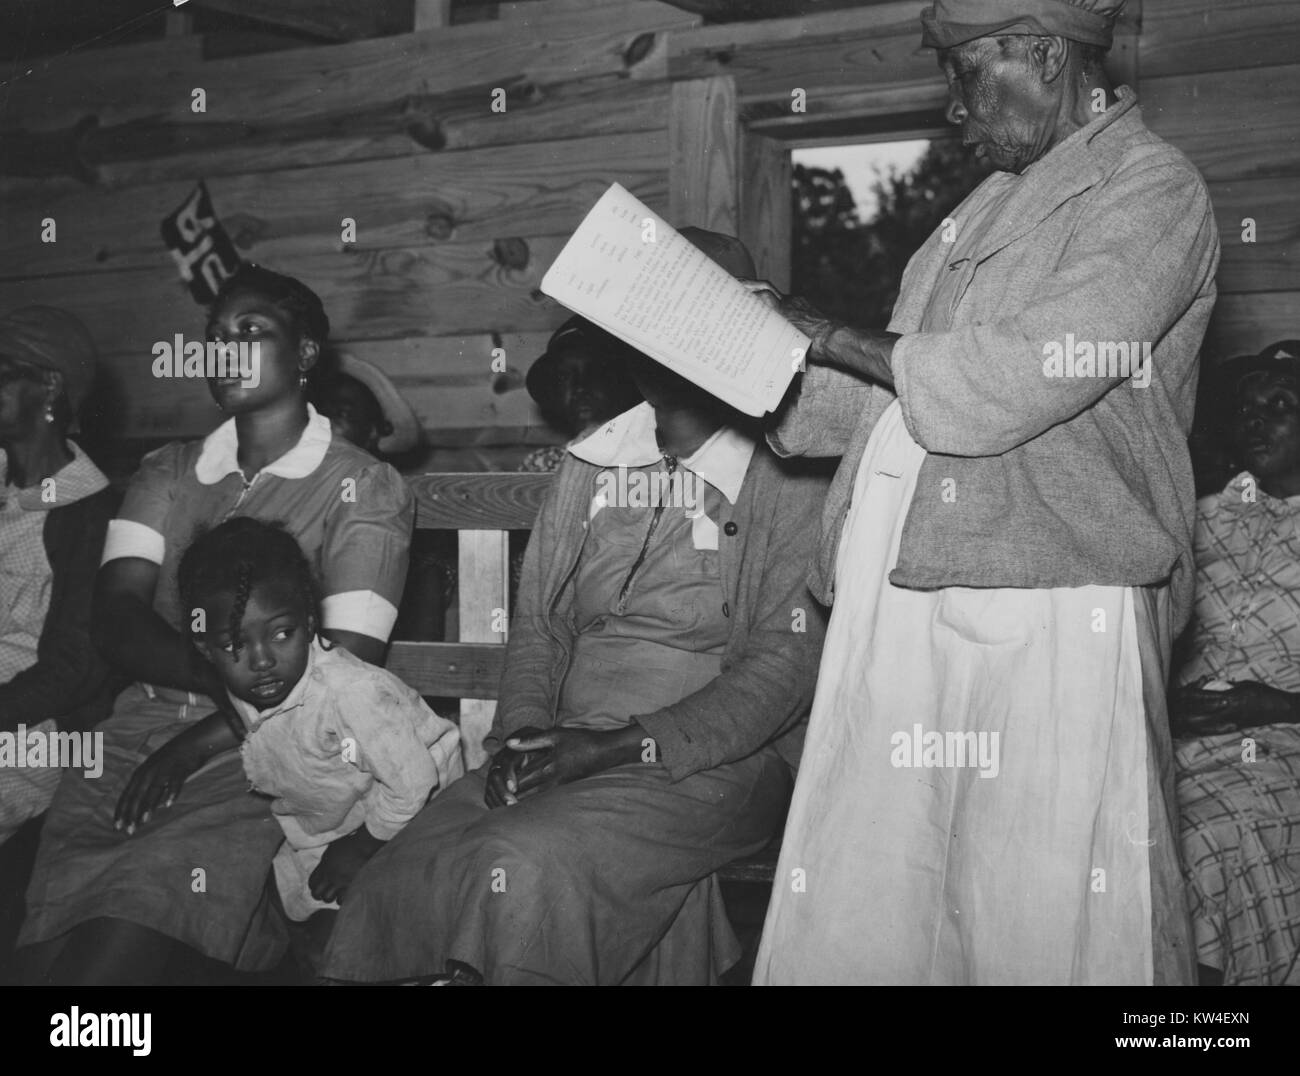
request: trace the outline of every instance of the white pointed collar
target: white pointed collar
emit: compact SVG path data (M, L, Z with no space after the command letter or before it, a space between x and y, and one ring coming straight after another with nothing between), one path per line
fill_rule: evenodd
M279 458L263 467L259 474L269 474L288 479L301 479L313 473L323 460L332 438L331 423L308 403L308 422L296 445ZM195 469L196 476L203 485L214 485L231 473L243 474L237 460L238 442L235 421L232 417L205 438Z
M600 426L590 435L570 445L567 450L576 457L597 466L639 467L655 464L665 457L655 438L656 426L653 406L644 402ZM730 426L723 426L712 435L690 457L679 461L679 465L702 478L734 504L738 497L757 442Z

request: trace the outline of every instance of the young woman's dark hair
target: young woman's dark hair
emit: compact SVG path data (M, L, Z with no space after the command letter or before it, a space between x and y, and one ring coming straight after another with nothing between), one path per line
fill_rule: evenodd
M313 340L323 348L329 336L329 321L319 296L299 280L251 263L243 263L234 275L224 281L209 310L210 317L231 294L240 291L253 292L266 298L289 315L298 333Z
M302 602L305 610L315 615L317 608L317 587L310 567L296 540L282 526L247 517L237 517L198 534L185 551L178 567L178 585L184 608L191 610L202 607L202 597L231 592L234 596L229 628L233 650L237 654L241 647L240 629L249 597L254 587L269 584L289 587ZM194 625L192 616L189 621L191 633Z

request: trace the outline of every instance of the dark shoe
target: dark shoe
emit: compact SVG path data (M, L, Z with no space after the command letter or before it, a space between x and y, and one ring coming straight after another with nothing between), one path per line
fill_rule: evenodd
M481 986L486 985L481 973L471 966L462 962L450 960L444 974L420 980L420 985L441 986Z

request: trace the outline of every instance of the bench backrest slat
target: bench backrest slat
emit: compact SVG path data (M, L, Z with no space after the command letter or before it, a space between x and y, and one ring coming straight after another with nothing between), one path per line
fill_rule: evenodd
M531 529L554 475L547 473L448 473L407 477L417 504L417 528L458 531L458 585L459 641L441 643L393 641L386 666L423 695L460 698L460 727L466 767L475 768L486 758L482 743L493 719L505 652L509 590L508 531Z
M463 643L395 641L390 648L386 667L423 695L463 698L496 699L503 666L505 646L495 643Z
M467 530L528 530L532 528L546 492L555 476L549 473L447 473L408 477L407 482L417 502L417 527L424 529Z

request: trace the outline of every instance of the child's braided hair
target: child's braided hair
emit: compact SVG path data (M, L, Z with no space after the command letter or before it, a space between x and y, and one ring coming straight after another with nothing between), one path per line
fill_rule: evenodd
M315 616L317 605L317 589L310 566L296 540L281 524L265 522L248 517L237 517L197 534L181 558L178 570L178 585L184 609L201 609L201 597L230 592L234 596L229 627L232 648L237 656L242 646L241 625L249 597L256 586L271 583L290 586L303 603L305 609ZM188 623L193 633L194 623L192 616Z

